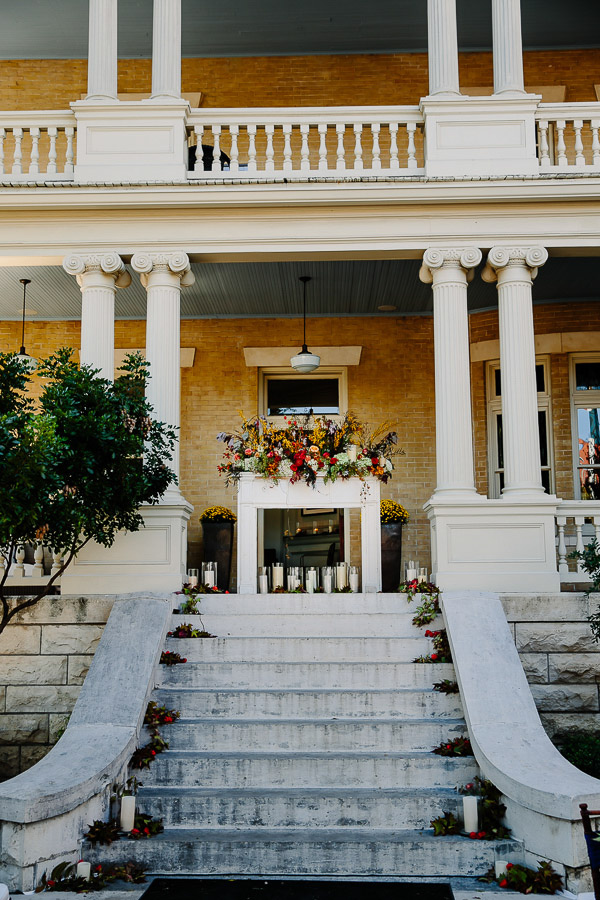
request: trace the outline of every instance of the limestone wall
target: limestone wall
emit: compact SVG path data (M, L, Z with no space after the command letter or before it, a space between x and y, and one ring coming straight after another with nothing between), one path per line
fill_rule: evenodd
M62 733L76 700L113 604L114 598L97 596L92 598L60 597L48 598L18 616L0 637L0 780L13 776L30 767L44 756Z
M540 596L526 596L506 595L501 598L525 672L544 726L551 737L556 733L570 729L597 730L600 726L600 644L594 642L587 618L590 611L596 611L600 603L600 594L589 599L583 594L562 594Z

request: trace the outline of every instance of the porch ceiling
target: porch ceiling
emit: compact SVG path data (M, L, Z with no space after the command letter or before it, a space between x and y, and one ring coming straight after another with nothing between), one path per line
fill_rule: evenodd
M278 0L255 0L251 3L228 0L218 3L207 0L182 0L183 28L183 56L190 57L317 54L321 53L424 52L427 45L426 0L381 0L375 9L361 0L307 0L282 3ZM2 0L2 32L0 36L0 58L85 58L87 54L87 4L81 0ZM523 35L525 48L533 49L600 46L600 4L592 0L522 0ZM151 56L152 15L152 0L119 0L119 56L126 58ZM460 48L466 50L488 49L491 45L491 0L457 0Z
M196 282L182 293L182 316L186 318L207 317L297 317L301 315L301 287L297 278L304 274L313 276L307 292L309 316L384 316L432 314L432 289L418 280L419 260L328 261L301 261L193 264ZM38 313L31 320L56 320L79 319L81 308L80 292L75 280L58 267L0 268L0 320L20 320L22 291L18 280L24 276L33 279L28 291L28 307ZM600 260L592 258L554 257L542 268L534 285L534 301L541 302L580 299L600 299ZM135 274L129 288L117 291L116 316L121 319L145 318L145 292ZM497 303L496 287L483 282L477 272L468 292L470 311L496 307ZM397 309L391 312L379 312L378 306L393 305Z

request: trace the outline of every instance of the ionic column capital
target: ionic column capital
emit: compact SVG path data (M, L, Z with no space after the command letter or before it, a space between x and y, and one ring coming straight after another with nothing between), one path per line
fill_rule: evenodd
M523 270L527 270L528 275L531 280L535 279L538 269L548 260L548 251L543 246L521 247L502 247L498 246L492 248L489 253L486 264L482 272L483 280L490 283L498 280L502 274L513 274L521 277L526 274Z
M147 285L149 276L159 273L178 277L181 287L193 285L195 277L191 270L190 260L185 252L174 251L169 253L159 252L140 252L133 255L131 262L133 269L140 274L143 285Z
M63 269L69 274L76 277L81 288L85 285L86 276L92 274L100 274L104 276L112 276L115 286L121 288L129 286L131 282L131 276L117 251L109 251L104 253L80 254L69 254L63 261Z
M482 251L475 247L468 247L464 248L430 248L425 251L422 265L419 272L419 279L426 284L435 284L441 280L447 280L448 275L455 278L458 274L460 280L469 281L473 278L473 270L482 260Z

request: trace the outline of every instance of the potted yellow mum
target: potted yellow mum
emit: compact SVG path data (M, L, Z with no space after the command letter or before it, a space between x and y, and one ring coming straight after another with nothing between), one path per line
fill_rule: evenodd
M382 500L380 507L381 533L382 583L382 592L392 592L396 591L401 580L402 525L409 520L409 515L406 509L400 504L391 500Z
M229 589L231 570L233 543L233 530L236 516L229 508L222 506L213 506L204 510L200 517L203 534L203 561L207 562L212 561L217 561L217 587L224 592Z

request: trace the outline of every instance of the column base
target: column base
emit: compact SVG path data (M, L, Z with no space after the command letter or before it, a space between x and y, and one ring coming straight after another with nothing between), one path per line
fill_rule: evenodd
M490 500L483 498L478 501L438 502L435 494L425 506L431 528L432 578L442 590L464 590L559 592L560 580L557 568L555 536L555 517L558 504L557 498L545 495L543 500L529 501Z
M145 506L140 510L145 525L137 532L120 532L110 549L90 542L66 570L61 579L61 593L66 594L117 594L142 591L157 592L169 592L180 590L187 570L187 526L193 507L182 497L179 503L163 503L152 506Z

